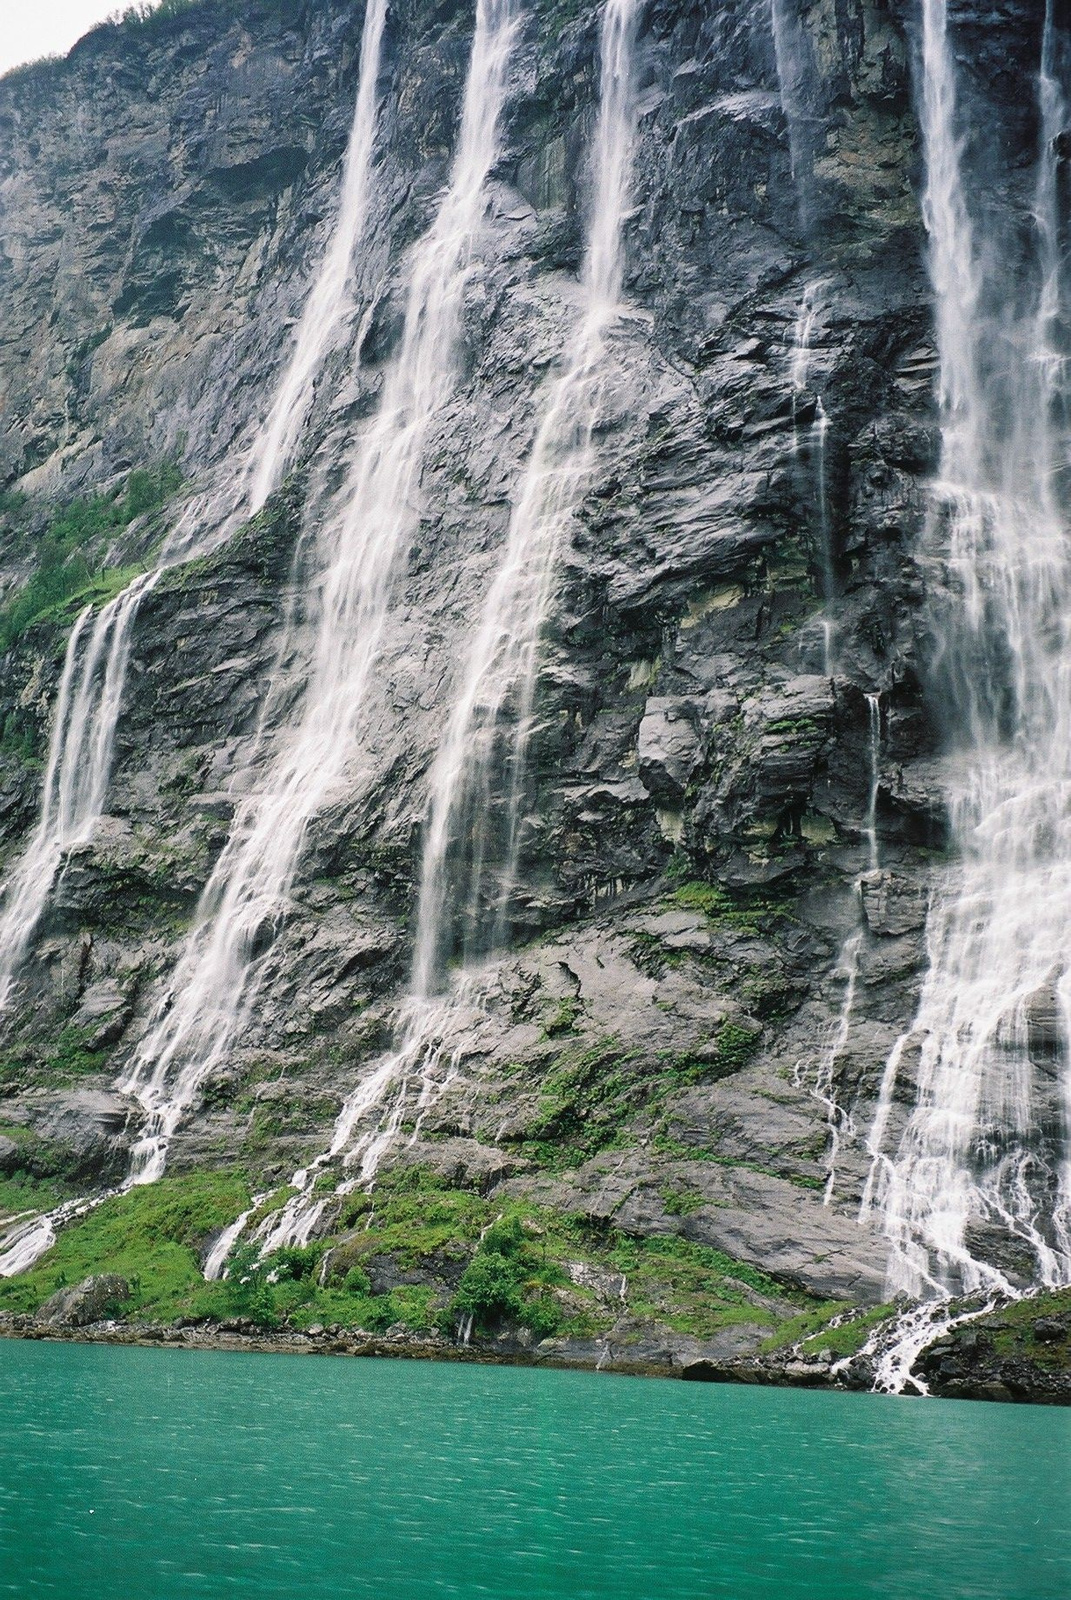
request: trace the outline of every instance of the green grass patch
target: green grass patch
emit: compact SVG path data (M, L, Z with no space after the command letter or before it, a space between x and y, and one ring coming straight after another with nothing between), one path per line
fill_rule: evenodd
M538 1339L560 1331L590 1337L604 1330L621 1314L701 1337L741 1322L776 1328L820 1327L837 1308L781 1286L758 1268L678 1237L636 1239L585 1219L552 1212L523 1200L496 1201L453 1187L425 1169L404 1168L386 1172L373 1194L347 1196L338 1232L301 1249L281 1249L262 1261L248 1234L231 1256L228 1279L207 1285L200 1276L200 1257L207 1240L249 1205L245 1174L231 1171L171 1177L110 1199L61 1234L56 1244L29 1273L0 1283L0 1309L33 1312L58 1289L100 1273L118 1273L132 1285L124 1316L167 1323L180 1316L246 1320L263 1328L326 1326L376 1333L399 1324L413 1331L453 1333L470 1316L476 1332L488 1334L503 1326L527 1327ZM605 1305L591 1289L573 1286L568 1268L579 1261L626 1283L623 1302L613 1292ZM404 1271L424 1272L428 1280L373 1294L370 1263L385 1258ZM260 1207L259 1221L278 1209L293 1192L284 1185ZM17 1202L45 1194L14 1183L9 1197Z
M1071 1323L1063 1339L1038 1339L1034 1332L1034 1323L1041 1318L1071 1318L1071 1287L1028 1297L970 1325L991 1337L995 1354L1002 1359L1018 1358L1032 1362L1042 1369L1061 1372L1071 1370Z
M167 463L156 470L138 469L130 473L121 489L112 494L76 499L55 513L36 546L37 568L25 585L0 608L0 650L8 650L34 622L62 614L76 604L104 601L118 593L140 569L136 567L104 569L93 564L88 551L123 529L137 517L159 508L181 483L177 467Z
M71 1196L71 1190L57 1177L40 1177L21 1170L0 1178L0 1223L26 1213L38 1213L49 1210Z
M782 1325L775 1337L762 1346L763 1353L788 1349L799 1344L803 1354L812 1359L827 1350L835 1360L856 1354L880 1325L896 1314L896 1306L884 1304L855 1316L835 1327L828 1326L832 1319L850 1312L852 1308L848 1302L831 1302L801 1314Z
M116 1273L129 1281L133 1290L128 1312L167 1321L189 1310L194 1292L203 1288L198 1255L208 1237L234 1220L248 1203L248 1187L243 1174L232 1172L190 1174L131 1189L108 1200L61 1232L56 1242L30 1272L0 1282L0 1309L33 1312L59 1289L101 1273Z
M767 896L734 896L721 885L697 881L681 884L671 896L673 902L684 909L698 911L727 930L754 937L768 933L791 918L788 901Z

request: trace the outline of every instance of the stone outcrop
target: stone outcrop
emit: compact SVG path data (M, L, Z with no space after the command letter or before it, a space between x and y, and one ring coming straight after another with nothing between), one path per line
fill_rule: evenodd
M118 1311L130 1298L130 1285L121 1276L110 1274L90 1277L76 1286L59 1290L40 1310L40 1320L46 1324L77 1328L93 1324Z

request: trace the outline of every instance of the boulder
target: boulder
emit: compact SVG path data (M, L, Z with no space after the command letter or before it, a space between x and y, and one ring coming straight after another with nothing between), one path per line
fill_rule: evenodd
M89 1277L76 1286L64 1288L55 1293L39 1310L39 1320L54 1326L82 1327L104 1320L115 1313L130 1298L131 1289L126 1279L114 1274L104 1274Z

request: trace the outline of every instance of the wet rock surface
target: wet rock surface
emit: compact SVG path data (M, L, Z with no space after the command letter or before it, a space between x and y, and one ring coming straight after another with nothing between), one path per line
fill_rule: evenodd
M645 13L639 184L628 226L627 312L614 336L615 376L598 432L597 470L562 555L542 677L514 944L448 1026L453 1076L430 1105L408 1105L394 1162L503 1201L519 1197L645 1238L673 1235L725 1253L819 1297L870 1305L881 1300L885 1243L857 1218L869 1161L863 1145L889 1049L914 1015L928 890L945 868L938 730L921 692L921 577L914 552L934 460L933 339L922 254L905 8L862 1L806 17L810 116L802 145L781 110L767 7L656 2ZM195 6L165 22L96 30L69 59L0 81L0 476L30 501L0 514L4 583L24 582L51 508L119 481L132 466L174 458L185 477L165 524L193 490L220 485L263 415L307 278L329 228L356 83L360 10L335 0L297 13ZM285 916L264 946L260 995L240 1044L209 1078L173 1144L176 1171L240 1164L265 1189L324 1150L338 1109L390 1041L405 988L429 766L534 431L545 375L571 335L595 86L596 9L543 4L527 17L510 96L507 140L465 309L464 373L423 461L421 530L394 602L348 790L313 823ZM469 8L415 4L391 11L371 233L357 264L354 318L323 376L299 467L259 519L212 557L166 574L139 611L106 819L67 864L4 1025L0 1121L66 1150L77 1181L117 1178L140 1124L115 1088L159 1000L238 803L269 683L285 718L300 693L303 663L274 658L313 485L331 477L374 403L397 332L407 249L426 223L446 170L471 22ZM42 617L6 650L0 693L0 765L0 821L9 863L27 839L68 618ZM552 1358L714 1376L744 1357L732 1340L647 1345L639 1328ZM861 932L851 1025L831 1073L849 1127L832 1166L828 1107L814 1088L846 1003L845 940ZM133 522L110 564L142 560L162 528ZM801 378L797 324L808 288L817 309ZM373 1270L386 1289L412 1270L386 1257ZM877 751L867 695L880 697ZM0 1171L16 1160L0 1132Z
M953 1330L923 1350L913 1370L924 1378L931 1393L943 1398L969 1398L999 1401L1030 1401L1047 1404L1071 1404L1071 1293L1040 1294L986 1315Z

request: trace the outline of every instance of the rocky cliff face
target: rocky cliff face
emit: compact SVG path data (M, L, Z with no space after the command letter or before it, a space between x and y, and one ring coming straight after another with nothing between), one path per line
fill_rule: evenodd
M895 0L794 7L776 42L768 5L735 0L713 9L653 0L642 21L641 140L613 399L598 435L598 467L559 573L545 657L521 875L524 905L510 950L482 975L480 1003L457 1010L452 1081L387 1158L500 1206L514 1199L635 1239L677 1238L760 1269L789 1291L861 1305L881 1299L885 1243L857 1219L869 1160L863 1144L888 1051L911 1022L921 966L928 877L944 846L937 717L923 689L928 646L917 548L936 451L933 343L916 188L919 162L909 71L913 12ZM50 520L75 498L116 492L134 469L175 462L184 481L165 505L89 543L92 571L141 562L192 493L224 480L265 409L309 275L330 225L356 84L361 15L351 4L202 3L150 23L97 29L66 60L0 82L0 465L7 597L29 580ZM250 1026L178 1134L173 1171L242 1166L263 1191L324 1148L341 1102L389 1040L405 979L429 765L534 430L542 379L567 340L587 190L585 153L595 111L597 12L591 5L544 0L527 9L485 236L466 294L463 379L424 456L420 533L397 596L347 793L315 822ZM407 248L427 223L449 159L472 20L468 6L405 0L390 12L376 181L350 326L321 383L297 470L261 515L212 558L167 572L140 609L106 818L66 865L5 1021L0 1120L18 1163L77 1188L118 1175L138 1121L114 1087L159 997L226 829L270 675L310 485L328 481L375 398L396 339ZM3 845L13 861L30 828L71 604L35 617L9 640L1 676ZM995 99L1030 105L1024 59L1002 56ZM997 130L1013 154L1030 143L1014 113Z

